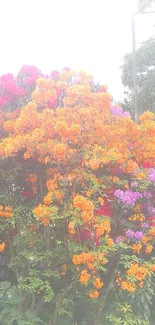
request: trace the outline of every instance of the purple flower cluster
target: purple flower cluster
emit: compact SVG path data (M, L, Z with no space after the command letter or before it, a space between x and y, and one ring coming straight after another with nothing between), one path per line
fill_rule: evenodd
M131 206L135 205L135 204L137 200L138 199L142 197L142 194L136 191L137 192L135 192L131 190L129 190L123 191L119 189L115 191L114 196L117 198L121 200L124 205L133 205Z
M125 234L127 238L131 238L134 239L132 238L139 240L141 240L143 235L143 232L139 231L134 232L133 230L129 229L125 232Z
M130 113L127 111L123 113L123 109L121 107L117 106L111 105L110 111L113 115L117 116L126 117L130 117Z
M148 177L149 181L154 182L155 182L155 169L152 169Z

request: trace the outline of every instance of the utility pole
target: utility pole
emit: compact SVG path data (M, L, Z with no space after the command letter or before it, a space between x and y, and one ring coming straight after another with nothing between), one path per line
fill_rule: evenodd
M136 34L135 29L136 31L135 24L135 17L138 15L151 14L155 14L155 11L143 11L147 6L149 3L149 1L148 0L144 0L143 3L143 7L139 7L140 10L141 8L141 11L135 12L132 16L132 43L133 61L133 72L134 90L134 98L135 116L135 122L138 123L139 119L139 107L138 103L137 80L137 74L136 57Z

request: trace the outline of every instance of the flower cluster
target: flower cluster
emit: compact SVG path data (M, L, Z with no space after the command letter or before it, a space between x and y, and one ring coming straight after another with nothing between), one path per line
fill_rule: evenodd
M13 214L12 207L8 206L4 207L1 205L0 206L0 217L5 218L12 218Z

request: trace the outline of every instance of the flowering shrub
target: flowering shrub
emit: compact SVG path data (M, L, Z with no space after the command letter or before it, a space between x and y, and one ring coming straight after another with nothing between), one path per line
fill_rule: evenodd
M153 299L153 292L155 265L154 253L155 225L155 120L154 113L146 112L141 116L139 126L133 122L128 112L123 112L121 108L113 105L106 86L95 85L92 77L84 72L75 73L67 67L61 72L53 71L50 76L44 76L35 67L23 67L16 79L11 74L0 78L0 122L1 128L0 157L1 178L0 205L1 240L0 245L2 272L0 273L1 289L1 320L3 324L67 324L102 324L103 320L105 324L127 324L127 314L130 319L130 324L149 324L149 305ZM125 315L118 319L118 310L114 311L113 303L118 305ZM131 307L122 307L125 300ZM10 271L13 276L6 276Z

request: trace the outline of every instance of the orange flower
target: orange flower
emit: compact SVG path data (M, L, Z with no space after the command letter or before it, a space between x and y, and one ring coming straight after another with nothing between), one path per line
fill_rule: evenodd
M77 232L75 232L75 227L73 222L70 222L68 226L68 228L69 234L73 235Z
M136 278L138 281L142 281L146 277L148 273L148 269L143 265L139 265L136 263L132 263L130 268L127 270L127 274L128 276L132 276Z
M116 283L119 287L121 284L122 278L120 277L119 276L116 280Z
M131 293L135 292L136 288L135 284L131 283L132 282L125 280L127 281L122 281L121 286L122 290L126 290Z
M139 283L139 287L142 288L144 286L144 282L142 281Z
M5 243L4 241L1 245L0 243L0 252L4 252L3 251L5 247Z
M99 294L99 292L97 290L93 290L95 291L91 291L89 294L89 297L93 299L94 299L98 298Z
M105 232L109 233L111 231L110 222L109 220L104 220L103 222L99 224L95 224L95 228L97 237L101 237ZM108 242L112 244L112 242L110 241Z
M152 244L148 244L146 247L145 252L148 253L148 254L152 252L153 248Z
M143 214L139 213L140 214L136 214L130 217L129 220L134 221L141 221L141 222L145 220L145 216Z
M67 147L66 144L61 143L57 143L59 144L56 144L53 151L54 157L54 159L59 160L63 159L65 156L67 151Z
M80 275L80 281L82 284L86 284L90 278L90 274L86 271L88 270L83 270Z
M149 270L153 271L154 273L155 269L155 264L151 264L153 265L149 265Z
M104 199L101 197L99 197L98 200L99 204L102 205L104 204Z
M109 247L112 247L114 244L114 242L112 238L108 238L107 241Z
M136 243L138 244L134 244L133 243L132 248L135 254L139 254L141 249L142 249L142 244L140 243Z
M136 177L139 181L140 180L142 179L142 180L147 178L146 174L143 172L138 172L140 173L137 173Z
M1 204L0 207L0 216L4 218L11 218L13 215L12 208L8 206L4 208Z
M61 137L67 137L68 135L69 130L66 122L62 121L57 121L55 127L56 130Z
M67 267L67 264L63 264L61 268L62 269L61 274L63 277L66 273Z
M151 227L153 228L150 228L149 233L152 237L155 237L155 227Z
M100 279L101 278L95 278L94 282L93 283L94 287L97 289L101 289L102 288L104 284Z

